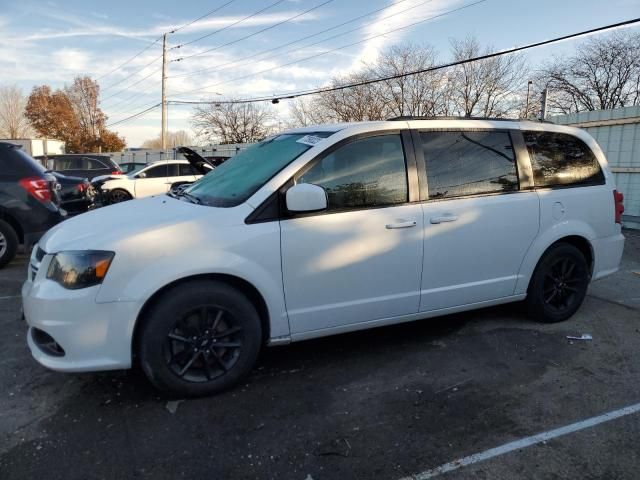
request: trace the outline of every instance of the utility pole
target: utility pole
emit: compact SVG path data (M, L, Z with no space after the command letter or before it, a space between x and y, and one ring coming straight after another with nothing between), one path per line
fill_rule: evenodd
M166 77L167 60L166 56L167 52L166 42L167 38L167 34L165 32L163 35L163 45L162 68L161 105L162 114L161 137L162 150L165 150L167 146L167 133L166 129L167 123L167 114L166 91Z

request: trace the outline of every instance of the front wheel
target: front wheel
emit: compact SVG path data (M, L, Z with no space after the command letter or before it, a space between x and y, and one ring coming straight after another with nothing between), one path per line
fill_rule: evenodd
M109 201L111 204L118 203L130 200L133 198L131 194L125 190L119 188L111 191L109 195Z
M533 274L528 291L526 302L527 312L533 319L549 323L564 321L573 315L578 309L585 298L590 278L587 262L582 252L572 245L564 243L559 243L547 251L540 261Z
M260 318L254 306L243 293L223 283L207 280L199 280L185 283L166 292L151 309L142 324L139 336L139 353L142 368L151 382L159 389L175 395L186 396L199 396L213 394L234 386L250 372L257 359L261 346L262 335Z

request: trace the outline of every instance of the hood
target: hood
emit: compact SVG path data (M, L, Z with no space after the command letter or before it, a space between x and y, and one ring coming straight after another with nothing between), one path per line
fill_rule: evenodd
M115 175L111 174L107 174L109 175L103 175L97 176L92 178L91 183L105 182L106 181L114 179L121 179L127 177L127 175L125 174L117 174Z
M214 163L206 159L191 149L187 147L178 147L177 152L182 154L192 167L197 170L200 174L205 175L211 171L203 166L206 164L212 167L215 167Z
M153 238L162 237L162 232L184 224L186 232L194 228L195 221L204 218L207 224L213 224L217 227L241 223L252 209L245 205L234 208L220 208L198 205L164 195L160 195L116 204L91 211L65 221L50 229L39 242L41 248L50 253L66 250L102 249L117 251L119 245L135 237Z

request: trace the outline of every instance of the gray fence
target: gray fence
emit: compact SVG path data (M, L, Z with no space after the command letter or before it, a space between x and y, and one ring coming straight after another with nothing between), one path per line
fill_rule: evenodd
M181 154L177 153L176 148L172 148L164 150L157 150L139 149L127 150L123 152L108 152L102 154L109 155L118 164L131 162L144 163L149 163L162 160L170 160L184 158ZM237 153L252 144L227 144L223 145L193 146L188 147L204 157L231 157L237 154Z

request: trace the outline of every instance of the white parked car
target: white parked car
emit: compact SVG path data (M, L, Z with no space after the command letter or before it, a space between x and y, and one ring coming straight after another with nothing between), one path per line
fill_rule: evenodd
M617 271L625 242L621 230L622 201L600 147L583 129L526 121L396 119L392 121L312 126L288 131L251 146L173 197L164 195L93 211L52 228L33 251L28 277L22 291L30 351L41 364L60 371L86 371L128 368L137 360L156 387L182 395L204 395L230 387L250 371L262 347L441 315L522 300L533 319L545 322L563 321L575 313L584 299L589 282Z
M204 174L186 160L163 160L150 163L134 170L126 175L107 175L94 178L92 183L107 201L106 203L117 203L128 200L167 193L172 185L183 183L190 183L200 178ZM209 165L204 166L207 172L213 168Z

